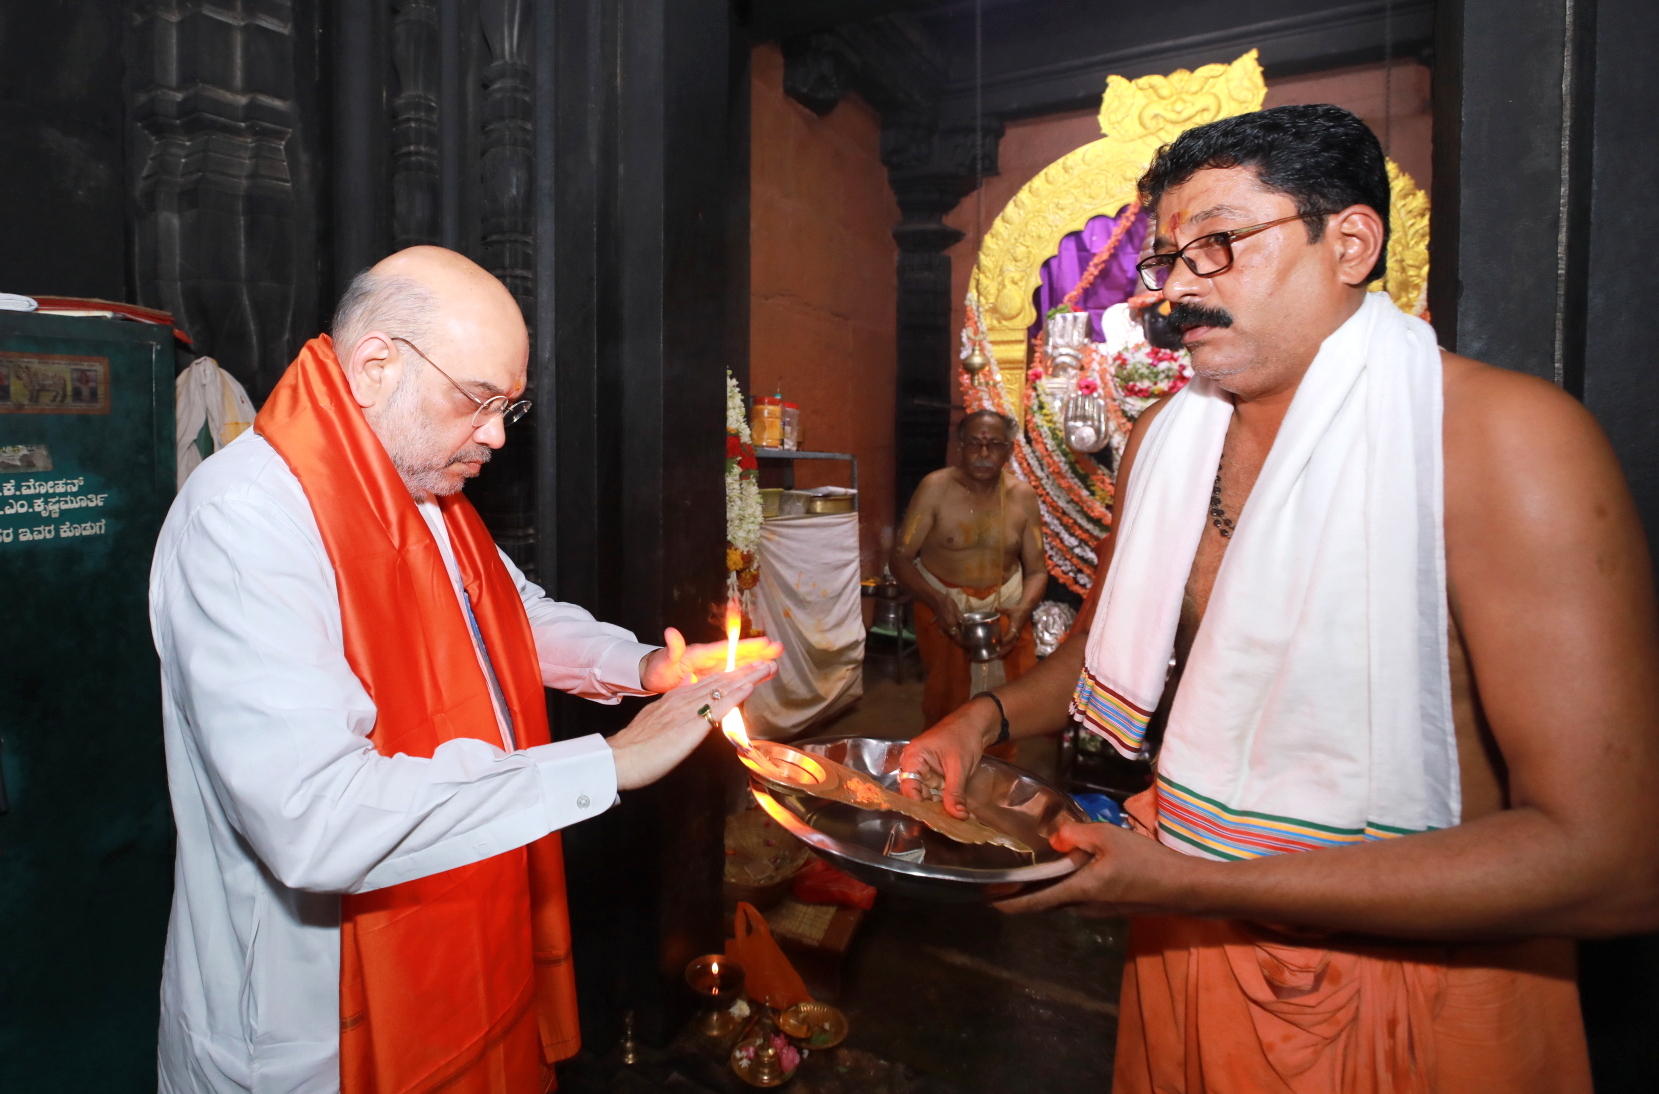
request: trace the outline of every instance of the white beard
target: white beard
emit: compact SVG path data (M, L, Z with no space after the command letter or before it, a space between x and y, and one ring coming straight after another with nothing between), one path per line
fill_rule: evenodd
M461 492L466 479L455 480L443 473L448 467L461 462L488 462L493 452L483 445L469 444L455 453L445 453L422 403L420 392L411 374L406 373L384 406L366 416L381 441L411 496L421 502L432 496L444 496Z

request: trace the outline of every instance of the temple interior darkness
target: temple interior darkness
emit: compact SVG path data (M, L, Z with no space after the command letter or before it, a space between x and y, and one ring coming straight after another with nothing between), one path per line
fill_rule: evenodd
M144 581L174 485L173 377L208 356L261 407L356 274L398 250L427 243L462 253L505 284L529 329L528 414L467 493L507 558L552 595L653 642L671 625L697 643L725 638L720 609L745 566L728 564L727 374L740 391L744 429L757 396L798 413L799 443L763 445L755 479L762 496L857 486L841 573L857 649L805 732L906 740L926 727L913 616L881 631L876 590L923 477L952 461L963 398L975 264L1051 166L1101 138L1108 75L1132 80L1256 57L1266 107L1332 102L1358 115L1423 200L1427 281L1415 303L1444 348L1548 380L1584 404L1611 440L1649 537L1659 536L1659 310L1650 299L1659 235L1658 173L1659 7L1642 0L390 0L0 0L0 290L40 301L41 316L0 310L0 350L33 350L30 321L95 324L146 388L144 425L116 405L95 443L146 508L117 544L0 542L0 576L14 606L0 719L0 1091L112 1094L156 1090L157 997L176 849ZM1110 1089L1127 922L1051 911L1015 920L984 907L883 892L834 942L792 943L773 912L766 912L814 994L839 1005L851 1023L840 1072L797 1079L811 1091L1078 1092ZM671 774L563 834L583 1051L559 1071L568 1091L747 1090L683 1046L699 1011L683 970L732 936L736 890L728 863L749 785L730 745L716 732ZM1652 1091L1659 1082L1659 935L1578 942L1581 1002L1598 1092ZM553 740L621 729L643 704L602 705L548 691ZM1075 739L1021 742L1015 763L1079 790ZM1084 600L1096 526L1079 561L1049 563L1045 600L1074 611ZM29 415L0 413L0 480L12 445L27 455ZM1013 303L1028 310L1049 250L1030 255ZM1087 262L1111 227L1079 223L1066 236ZM1044 310L1005 323L1025 355ZM992 372L1023 385L1028 361L997 352ZM112 301L147 321L100 318ZM101 398L72 370L75 400ZM1115 469L1106 447L1088 469Z

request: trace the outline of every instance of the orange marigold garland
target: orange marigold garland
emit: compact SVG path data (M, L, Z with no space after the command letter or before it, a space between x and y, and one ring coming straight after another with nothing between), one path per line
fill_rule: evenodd
M963 367L959 373L959 382L965 413L972 413L988 409L1011 417L1010 405L989 339L986 334L982 311L976 295L970 290L965 299L965 321L961 336L960 360L966 361L976 350L993 363L976 374Z
M1091 457L1074 453L1065 442L1063 426L1040 385L1040 376L1029 380L1026 394L1027 424L1017 452L1017 472L1036 489L1044 526L1045 544L1049 572L1075 593L1086 594L1097 564L1095 546L1110 528L1113 487L1110 477Z
M1063 418L1064 395L1051 396L1042 383L1050 367L1046 323L1033 340L1030 370L1018 395L1025 409L1024 429L1016 441L1012 462L1014 472L1036 490L1043 523L1047 568L1064 585L1080 595L1086 594L1098 564L1095 548L1111 527L1114 489L1113 475L1090 455L1073 451L1066 440ZM1159 350L1133 338L1131 343L1108 354L1106 346L1090 341L1083 344L1075 384L1077 392L1098 395L1105 405L1115 452L1120 453L1137 417L1153 399L1182 387L1192 375L1185 354ZM999 367L989 367L976 374L963 370L959 376L963 405L968 412L988 409L1009 415L1012 402ZM1114 253L1141 211L1137 202L1122 209L1110 235L1056 311L1072 311ZM976 351L993 358L977 296L971 290L967 297L961 356L965 360Z
M1141 210L1139 201L1135 200L1125 207L1114 226L1112 233L1099 251L1095 254L1075 285L1063 299L1061 307L1074 311L1083 294L1091 285L1115 252L1128 230L1132 227Z
M1112 476L1091 456L1073 451L1066 441L1061 405L1050 405L1050 396L1042 383L1050 367L1046 323L1035 338L1025 394L1027 421L1016 464L1022 476L1036 489L1044 522L1048 570L1074 593L1085 594L1093 579L1098 562L1094 548L1110 529L1114 490ZM1077 311L1079 302L1114 254L1141 211L1138 201L1121 209L1110 235L1055 311ZM1099 346L1085 341L1074 388L1082 394L1100 394L1115 428L1127 433L1128 423L1103 382Z

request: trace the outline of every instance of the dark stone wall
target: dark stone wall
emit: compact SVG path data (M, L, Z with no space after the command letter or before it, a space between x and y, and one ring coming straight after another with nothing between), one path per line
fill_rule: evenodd
M1624 468L1652 544L1659 529L1659 401L1651 364L1659 323L1643 270L1659 239L1659 211L1648 195L1659 160L1649 117L1659 80L1651 59L1659 46L1659 8L1643 0L1441 0L1437 10L1435 171L1431 308L1442 343L1458 352L1552 380L1582 399L1605 429ZM1646 1092L1659 1088L1659 934L1580 944L1580 989L1597 1090L1603 1094Z
M0 291L129 300L127 201L123 168L123 17L128 6L118 0L8 0L0 5Z
M0 291L97 297L163 308L195 339L197 351L214 356L260 400L302 342L319 329L333 287L320 277L319 259L328 249L327 211L318 200L319 180L326 169L319 113L327 82L318 64L317 9L322 0L286 0L214 4L198 0L5 0L0 5Z

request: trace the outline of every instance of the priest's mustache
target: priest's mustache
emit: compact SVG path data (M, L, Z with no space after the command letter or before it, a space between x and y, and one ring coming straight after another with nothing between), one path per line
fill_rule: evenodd
M1189 303L1165 304L1140 308L1138 315L1149 345L1166 350L1177 351L1184 349L1183 331L1191 327L1201 325L1224 327L1231 326L1232 318L1226 311ZM1167 314L1161 309L1168 308Z
M1174 330L1181 331L1202 326L1221 328L1230 327L1234 321L1232 315L1223 309L1206 307L1202 305L1179 301L1172 306L1165 320Z

